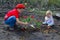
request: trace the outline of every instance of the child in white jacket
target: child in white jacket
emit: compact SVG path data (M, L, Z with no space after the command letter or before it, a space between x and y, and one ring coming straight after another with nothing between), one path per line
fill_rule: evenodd
M54 20L52 14L52 13L49 9L46 13L45 20L43 23L43 24L47 24L47 28L49 29L50 28L54 25Z

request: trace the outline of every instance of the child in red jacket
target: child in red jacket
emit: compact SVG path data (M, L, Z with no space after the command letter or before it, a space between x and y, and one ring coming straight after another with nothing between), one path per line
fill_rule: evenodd
M16 22L20 24L28 25L27 24L29 23L25 22L27 23L20 21L19 20L19 14L24 11L25 7L25 5L21 4L17 4L15 8L7 12L7 13L4 18L5 22L5 24L9 25L10 26L9 29L12 30L13 30L14 26L15 24L16 26Z

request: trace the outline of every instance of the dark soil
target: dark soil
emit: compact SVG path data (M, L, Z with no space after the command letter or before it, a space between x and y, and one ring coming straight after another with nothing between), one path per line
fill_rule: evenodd
M60 40L60 27L58 26L60 23L60 21L57 21L55 18L55 22L56 26L55 24L56 28L53 29L59 31L57 33L51 30L53 30L52 28L49 33L45 33L40 30L40 31L33 32L23 31L19 31L15 32L15 31L12 32L3 30L3 28L7 26L7 25L4 24L4 21L2 17L0 17L0 40Z

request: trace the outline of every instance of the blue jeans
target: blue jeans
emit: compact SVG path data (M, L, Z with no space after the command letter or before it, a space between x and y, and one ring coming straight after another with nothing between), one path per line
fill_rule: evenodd
M9 17L6 21L5 19L5 24L6 24L13 28L16 23L16 17L14 16Z

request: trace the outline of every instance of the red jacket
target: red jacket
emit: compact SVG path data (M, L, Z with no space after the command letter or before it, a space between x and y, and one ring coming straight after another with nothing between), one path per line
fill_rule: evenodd
M19 11L18 13L17 9L15 9L8 11L8 12L5 16L4 18L5 20L9 18L11 16L16 16L14 17L19 18Z

